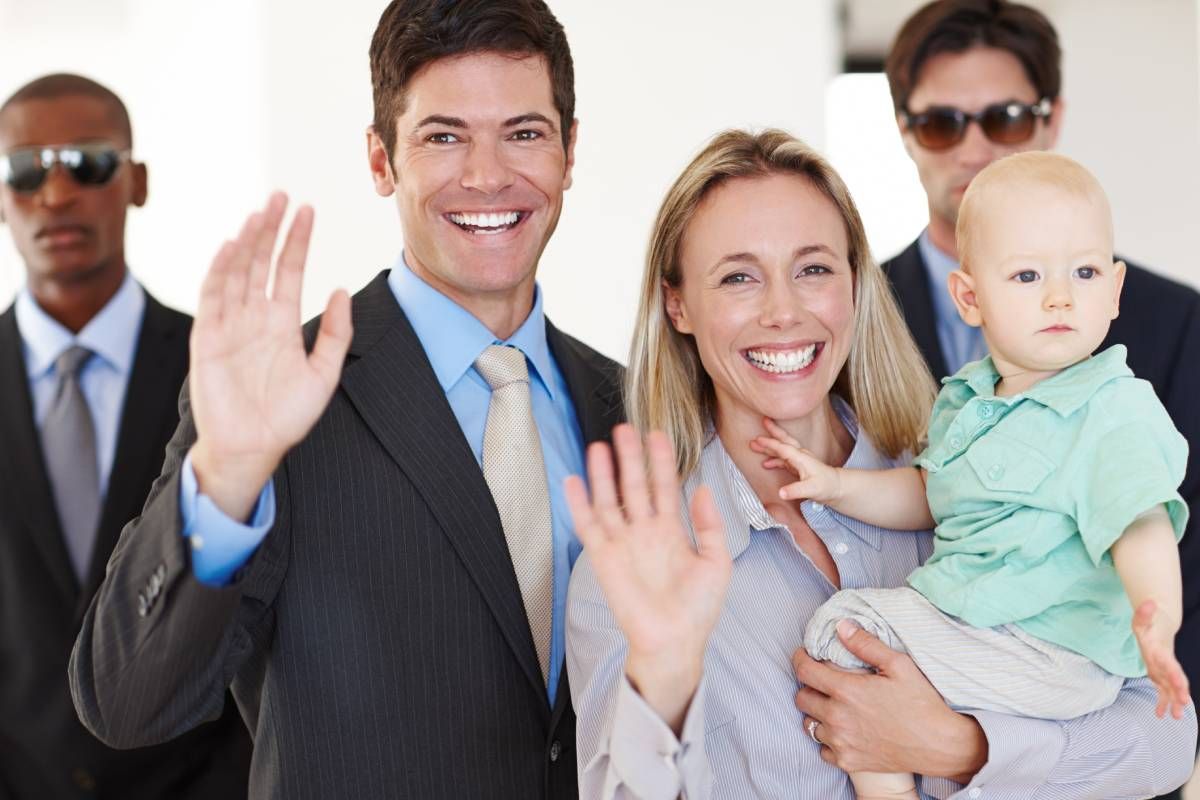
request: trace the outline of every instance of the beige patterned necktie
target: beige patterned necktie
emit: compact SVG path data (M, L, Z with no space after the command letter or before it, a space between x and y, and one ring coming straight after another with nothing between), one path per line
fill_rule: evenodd
M524 354L514 347L491 345L481 355L474 364L492 390L485 430L483 452L483 473L498 510L544 680L547 678L552 627L553 564L551 507L540 440L532 413L529 377Z

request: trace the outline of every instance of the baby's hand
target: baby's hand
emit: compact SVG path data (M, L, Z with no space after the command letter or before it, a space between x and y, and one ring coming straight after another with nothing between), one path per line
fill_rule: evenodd
M1161 718L1169 707L1174 719L1180 719L1189 700L1188 680L1174 653L1174 638L1178 626L1173 624L1153 600L1147 600L1135 611L1132 627L1150 678L1157 688L1158 694L1157 716Z
M823 503L833 503L840 498L840 480L838 470L825 464L806 450L782 428L769 418L764 418L763 423L769 435L757 437L750 442L751 449L768 457L763 462L764 467L770 469L787 469L796 474L799 480L782 488L780 492L781 499L808 499Z

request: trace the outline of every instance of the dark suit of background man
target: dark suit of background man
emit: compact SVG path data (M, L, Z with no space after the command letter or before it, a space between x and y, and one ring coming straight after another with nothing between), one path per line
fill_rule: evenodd
M143 516L124 531L96 600L87 615L71 663L72 692L82 719L101 739L126 746L166 741L216 713L229 683L255 739L249 791L252 798L567 798L576 796L575 724L563 662L565 593L571 565L579 551L562 494L563 477L582 470L584 444L607 436L620 415L618 366L548 324L535 282L537 262L556 225L572 170L575 134L572 65L564 31L539 0L395 0L382 14L370 49L376 119L367 134L369 164L377 194L395 197L405 238L402 255L352 299L335 292L322 316L300 335L299 289L312 219L311 209L300 208L278 258L273 298L264 293L285 200L277 194L217 256L206 279L192 337L190 377L181 402L181 422ZM143 589L161 575L157 597Z
M126 269L123 238L127 208L144 204L147 193L147 169L130 158L131 130L126 108L112 92L86 78L54 74L25 85L0 108L0 210L25 264L27 280L14 305L0 316L0 797L40 800L59 798L220 798L244 796L250 740L231 702L220 720L200 727L183 741L124 753L101 744L82 727L72 705L66 671L71 647L122 527L138 513L177 421L174 401L187 369L190 319L151 298Z
M1036 9L1000 0L939 0L923 7L902 25L885 64L904 145L917 168L929 201L930 225L909 248L884 264L912 332L937 379L957 371L965 363L982 357L986 350L980 330L962 323L946 288L947 276L958 267L954 232L959 205L969 181L992 161L1018 151L1051 149L1058 137L1063 117L1059 44L1052 23ZM1200 695L1200 435L1200 293L1127 262L1120 312L1101 348L1120 343L1128 347L1128 362L1135 375L1151 382L1190 447L1188 470L1180 491L1192 510L1188 529L1180 545L1184 579L1184 619L1176 641L1177 653L1188 675L1194 702ZM965 118L955 111L986 116L961 128Z

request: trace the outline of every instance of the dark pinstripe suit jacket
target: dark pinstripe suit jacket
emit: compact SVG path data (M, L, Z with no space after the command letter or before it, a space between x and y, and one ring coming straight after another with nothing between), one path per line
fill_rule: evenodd
M1189 442L1188 470L1179 491L1190 507L1190 520L1180 547L1184 579L1184 621L1176 640L1176 652L1190 679L1193 702L1200 702L1200 408L1200 292L1128 262L1118 318L1113 322L1101 350L1118 343L1127 346L1129 366L1135 375L1151 383L1176 426ZM948 371L936 330L936 318L930 293L945 287L932 287L917 242L883 265L910 329L935 378L940 380Z
M0 315L0 800L54 800L60 798L119 798L123 800L204 800L213 796L242 798L251 750L246 732L231 703L222 719L192 732L183 740L145 750L117 752L101 744L81 726L71 702L66 675L67 661L87 606L103 578L106 563L124 525L137 514L158 471L166 444L177 424L174 402L187 371L190 317L165 307L148 294L119 428L118 441L90 568L81 586L68 558L36 429L23 352L13 308Z
M250 781L251 798L565 798L577 796L573 713L565 680L554 708L548 707L535 651L496 509L479 468L419 342L387 285L384 272L353 298L354 337L338 390L311 434L287 455L275 476L277 523L232 586L214 590L192 578L178 520L179 466L195 435L184 389L180 425L142 516L123 531L102 587L86 616L70 666L72 692L82 719L100 738L122 747L165 741L216 715L228 683L255 738ZM620 417L619 366L547 325L549 345L571 391L585 442L605 438ZM140 617L137 596L152 586L156 572L163 576L156 602Z

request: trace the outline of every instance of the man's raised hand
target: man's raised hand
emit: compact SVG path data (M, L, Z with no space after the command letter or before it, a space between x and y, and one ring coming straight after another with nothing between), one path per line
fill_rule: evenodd
M272 292L267 291L274 247L287 204L286 195L274 193L263 210L250 214L237 238L224 244L215 257L203 283L198 312L192 329L189 386L197 439L190 456L201 490L228 516L240 520L247 518L261 490L288 450L305 436L323 412L336 387L352 334L349 296L341 289L330 297L312 353L306 352L301 334L300 311L301 286L313 220L313 209L302 205L296 213L275 263Z

